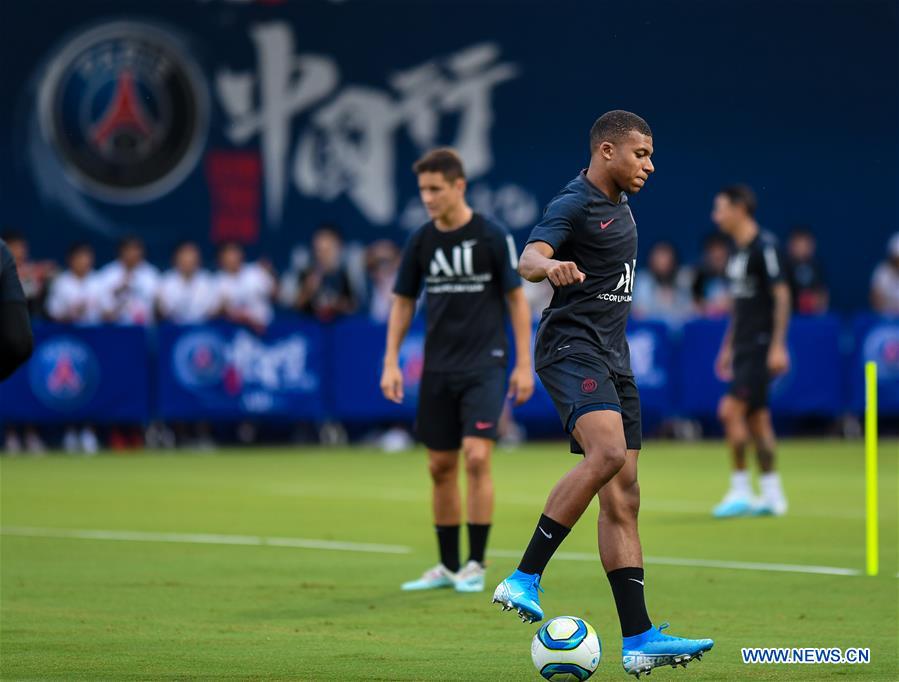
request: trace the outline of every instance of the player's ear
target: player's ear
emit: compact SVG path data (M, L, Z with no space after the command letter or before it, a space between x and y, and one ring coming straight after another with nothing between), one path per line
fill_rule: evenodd
M599 151L603 158L610 161L614 154L614 146L612 142L608 141L602 141L599 146Z
M454 182L455 189L463 194L465 193L467 187L467 183L465 178L459 176Z

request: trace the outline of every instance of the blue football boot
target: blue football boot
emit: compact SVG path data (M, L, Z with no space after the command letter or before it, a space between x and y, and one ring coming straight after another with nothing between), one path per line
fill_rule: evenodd
M669 665L673 667L680 665L684 667L692 660L700 660L703 654L713 648L714 642L710 639L687 639L664 634L661 632L669 626L665 623L658 628L652 627L647 631L638 635L623 638L622 651L622 664L626 672L639 678L640 674L649 674L653 668Z
M731 518L752 515L754 514L754 501L751 496L742 494L734 491L729 491L718 505L713 509L713 518Z
M533 623L543 619L544 614L539 602L539 592L543 592L540 582L541 575L537 574L528 574L517 570L498 585L493 596L493 603L499 603L502 607L503 611L516 610L524 623Z

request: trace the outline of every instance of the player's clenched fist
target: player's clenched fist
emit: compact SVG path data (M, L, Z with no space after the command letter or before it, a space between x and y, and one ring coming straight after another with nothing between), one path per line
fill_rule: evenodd
M577 267L574 262L566 261L556 261L554 264L546 269L546 277L555 287L567 286L585 281L586 277Z

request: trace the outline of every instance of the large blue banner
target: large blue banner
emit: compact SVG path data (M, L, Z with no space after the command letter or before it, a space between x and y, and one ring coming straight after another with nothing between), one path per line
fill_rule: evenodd
M85 421L96 423L143 423L150 415L150 391L149 386L150 360L144 328L111 326L77 327L45 324L34 329L35 349L32 358L8 380L0 384L0 420L31 423L75 423Z
M147 241L152 260L165 265L175 243L189 236L207 247L233 238L269 255L281 269L320 221L336 222L353 240L402 239L425 218L409 166L424 149L454 144L465 159L472 205L508 224L521 244L547 201L587 163L589 128L599 113L618 107L644 115L654 131L656 173L633 203L641 235L640 259L657 239L670 239L689 260L697 256L714 194L724 182L747 181L759 191L759 220L781 235L795 222L814 226L836 306L854 309L895 223L896 214L899 61L895 53L897 18L894 1L783 0L766 10L759 3L700 0L508 2L361 0L225 0L46 2L2 2L0 69L0 196L4 222L28 232L36 257L62 257L68 242L86 238L98 244L101 261L112 256L117 238L135 231ZM865 201L831 188L847 167L866 167ZM835 156L824 142L840 131L852 130L853 142ZM846 226L865 225L866 239L846 239Z
M232 419L248 418L317 419L324 415L323 388L324 370L321 326L314 323L283 322L273 324L262 336L242 327L227 325L186 326L164 325L158 330L158 379L156 412L161 418L169 420Z
M791 364L789 371L772 382L769 392L773 413L787 416L804 415L837 415L845 403L843 361L840 351L840 324L836 316L819 317L796 317L791 322L788 342ZM680 405L685 413L708 417L716 414L719 399L727 389L727 383L720 381L715 374L714 365L727 325L725 320L696 320L685 325L681 346L682 387Z

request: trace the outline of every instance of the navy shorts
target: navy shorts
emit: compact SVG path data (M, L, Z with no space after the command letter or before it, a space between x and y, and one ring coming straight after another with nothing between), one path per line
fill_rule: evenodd
M767 407L770 378L767 362L768 346L733 353L733 379L729 388L729 393L734 397L746 403L750 412Z
M418 439L429 449L443 451L459 450L463 437L469 436L496 439L498 422L503 408L506 392L506 369L498 366L463 372L424 372L421 379L415 430Z
M638 450L642 448L642 431L639 393L633 376L614 374L600 359L582 355L569 355L539 370L537 374L552 399L566 431L569 435L572 453L583 454L583 450L572 434L577 419L587 412L599 410L613 410L621 413L627 449Z

